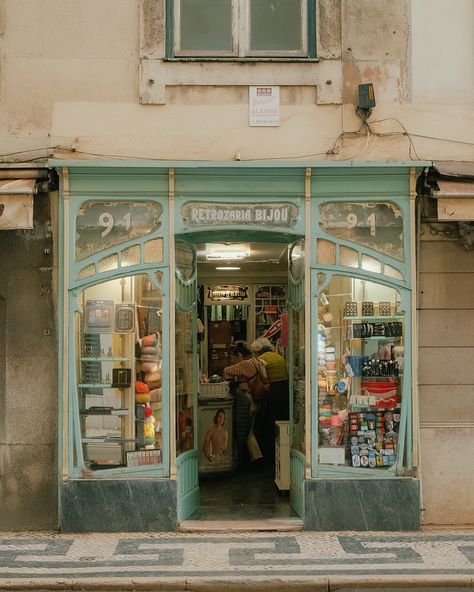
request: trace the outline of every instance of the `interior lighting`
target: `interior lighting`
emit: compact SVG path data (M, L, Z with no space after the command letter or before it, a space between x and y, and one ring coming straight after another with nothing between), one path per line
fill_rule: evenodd
M242 269L240 267L232 266L221 266L214 268L217 270L222 270L231 271L238 270Z
M252 255L250 251L230 251L223 250L225 251L212 251L206 254L206 260L238 260L246 258Z

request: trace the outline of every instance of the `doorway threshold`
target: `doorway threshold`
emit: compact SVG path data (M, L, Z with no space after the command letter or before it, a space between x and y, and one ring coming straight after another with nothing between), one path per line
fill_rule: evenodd
M252 520L186 520L178 523L178 532L246 532L267 531L280 532L299 531L303 530L303 520L296 518L288 518L282 519L274 518L276 519Z

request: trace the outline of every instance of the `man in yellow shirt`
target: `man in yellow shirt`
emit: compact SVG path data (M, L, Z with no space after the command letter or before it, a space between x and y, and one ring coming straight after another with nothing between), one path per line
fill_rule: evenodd
M275 352L272 344L267 338L257 338L251 345L252 352L265 366L268 381L270 386L266 412L267 424L265 431L266 432L267 452L274 453L274 442L275 432L274 427L275 421L288 421L289 417L289 389L287 365L285 359L279 353Z

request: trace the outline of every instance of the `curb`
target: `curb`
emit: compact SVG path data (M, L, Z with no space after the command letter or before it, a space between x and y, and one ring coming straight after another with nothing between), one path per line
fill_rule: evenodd
M0 591L70 591L103 592L111 591L120 592L172 592L176 591L189 592L238 592L249 590L267 592L328 592L340 590L365 590L382 589L386 591L396 589L415 589L419 588L446 589L474 588L474 576L470 574L440 575L387 576L360 577L354 576L320 576L273 578L267 578L263 576L253 577L253 579L224 577L219 578L199 577L168 578L160 576L158 580L150 578L119 578L50 579L37 578L0 579Z

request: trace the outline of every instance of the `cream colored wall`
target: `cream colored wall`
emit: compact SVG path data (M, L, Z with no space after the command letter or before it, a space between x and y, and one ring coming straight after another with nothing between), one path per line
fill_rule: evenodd
M412 158L431 159L471 159L474 151L471 141L474 124L472 101L437 104L437 97L429 95L430 103L408 103L411 85L415 88L417 100L424 96L421 91L432 79L431 71L423 69L423 42L413 44L414 73L411 82L406 60L411 48L406 24L412 18L414 31L426 38L426 13L417 9L419 0L410 5L389 0L318 0L318 63L284 64L175 63L162 61L164 26L161 9L165 0L86 0L71 2L57 0L0 0L0 30L3 58L0 70L0 155L34 149L23 158L48 154L45 147L54 147L55 153L87 158L115 155L140 158L225 160L266 158L327 160L395 160ZM255 128L248 125L248 84L279 84L281 88L281 126L273 128ZM347 136L330 152L341 133L358 131L360 120L353 114L358 83L370 81L375 85L377 104L371 118L372 135ZM473 8L469 0L457 1L457 32L467 31ZM469 37L449 50L462 58L459 69L467 74L473 62L466 57L473 42ZM437 1L429 16L441 23L445 8ZM443 58L441 62L447 77L453 68ZM403 128L415 134L412 148ZM459 142L438 141L434 137L454 139Z
M449 239L441 235L432 235L428 226L424 225L421 243L420 260L419 362L420 429L421 437L421 473L423 488L424 524L474 524L474 474L472 470L472 451L474 447L474 421L473 417L474 385L474 366L472 362L474 350L474 257L472 252L465 249L456 238ZM434 227L442 230L442 224Z
M460 105L468 105L474 103L474 3L470 0L456 0L449 2L442 0L411 0L412 45L412 101L419 103L438 103Z

